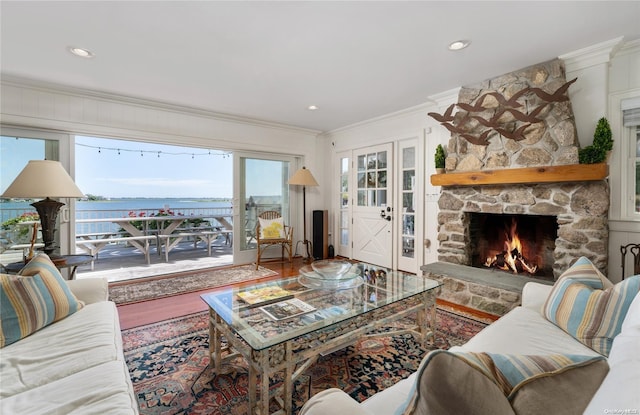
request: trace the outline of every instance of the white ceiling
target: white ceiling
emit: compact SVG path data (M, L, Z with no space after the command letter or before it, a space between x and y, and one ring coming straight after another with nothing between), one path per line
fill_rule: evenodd
M621 36L627 40L640 39L640 1L513 2L340 2L318 1L297 2L129 1L39 2L2 0L0 4L1 26L1 74L160 101L323 131L327 131L428 102L430 96L459 86L468 85ZM471 39L471 47L456 53L446 50L449 42L460 39ZM71 46L87 48L95 54L94 59L81 59L66 51ZM321 108L315 112L306 109L311 103Z

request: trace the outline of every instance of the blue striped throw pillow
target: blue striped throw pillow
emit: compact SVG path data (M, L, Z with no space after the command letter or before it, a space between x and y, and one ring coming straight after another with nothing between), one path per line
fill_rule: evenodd
M628 309L633 300L640 290L640 276L634 276L604 290L597 289L578 281L568 278L560 278L554 286L543 308L543 314L545 318L587 346L604 356L608 356L614 339L619 334Z
M41 329L74 313L84 306L72 293L57 269L45 254L40 254L29 263L21 273L26 275L10 275L0 274L0 348L9 345Z

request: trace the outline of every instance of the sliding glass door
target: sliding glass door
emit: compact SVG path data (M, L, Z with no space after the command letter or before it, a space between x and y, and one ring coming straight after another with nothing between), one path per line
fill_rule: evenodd
M292 221L290 206L290 197L288 181L296 159L292 157L238 152L234 152L234 188L233 211L233 231L234 263L238 264L254 262L256 257L256 237L255 233L258 215L265 211L272 210L280 212L286 224L290 225ZM272 250L276 252L279 256L279 250ZM271 252L264 253L268 256Z
M0 139L0 195L8 187L27 164L29 160L59 160L70 172L69 141L69 136L64 134L56 134L37 131L2 127ZM4 200L0 205L0 262L9 263L22 258L25 244L30 246L32 223L38 221L35 210L30 204L36 200L16 199ZM70 242L70 225L73 219L71 213L75 201L66 199L61 201L67 204L61 209L58 219L55 235L56 246L60 247L59 252L65 254L72 252L73 246Z

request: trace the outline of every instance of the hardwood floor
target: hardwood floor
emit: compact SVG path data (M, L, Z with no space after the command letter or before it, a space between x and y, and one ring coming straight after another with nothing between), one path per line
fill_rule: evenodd
M205 290L131 304L118 306L121 329L127 329L207 310L207 305L201 300L200 295L212 289ZM293 264L279 262L268 262L260 264L278 273L278 275L248 282L247 285L257 282L289 277L298 275L298 269L306 264L302 258L295 258ZM437 299L438 304L486 321L494 321L498 317L483 312Z
M210 289L205 290L131 304L123 305L118 306L121 329L126 329L152 323L207 310L207 306L200 297L200 295L212 290ZM252 284L258 281L263 281L270 280L298 275L298 269L306 264L302 258L295 258L293 262L293 268L289 262L265 262L260 264L278 273L278 276L273 276L259 280L252 281L246 284Z

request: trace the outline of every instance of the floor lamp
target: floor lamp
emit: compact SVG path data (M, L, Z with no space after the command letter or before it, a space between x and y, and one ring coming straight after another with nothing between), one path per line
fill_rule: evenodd
M303 242L306 248L307 258L312 258L310 244L312 243L307 239L306 228L306 186L318 186L317 182L311 173L306 167L303 167L296 172L289 180L288 185L299 185L303 186L303 236L304 240Z
M49 198L81 198L85 196L66 171L60 162L47 160L31 160L0 197L5 198L45 198L31 204L37 211L41 222L41 230L44 246L42 250L51 257L56 248L54 233L59 209L65 204Z

